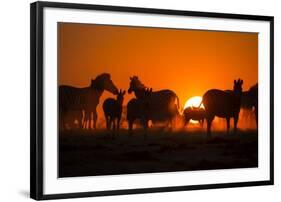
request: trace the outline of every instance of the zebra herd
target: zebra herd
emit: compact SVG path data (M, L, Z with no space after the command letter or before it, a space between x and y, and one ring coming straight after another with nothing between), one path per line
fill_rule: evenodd
M174 121L178 117L183 117L185 124L191 119L200 121L203 123L205 118L207 122L207 134L211 135L211 128L212 122L215 116L225 118L227 123L227 131L229 131L230 123L230 118L234 118L234 131L236 131L241 107L250 108L254 108L257 122L258 117L257 84L245 92L242 91L243 79L234 80L234 85L233 90L226 90L226 91L214 89L209 90L203 95L202 102L204 109L200 108L186 108L181 116L180 110L179 97L171 90L167 89L158 91L154 91L143 84L136 75L130 78L128 93L134 93L135 97L130 100L127 105L127 118L129 132L132 133L133 125L137 119L146 131L149 120L153 124L167 122L168 126L172 126ZM102 106L106 122L107 129L112 130L119 129L123 108L123 102L126 91L118 89L111 80L110 74L104 73L91 80L90 86L83 88L79 88L63 85L59 87L59 117L60 129L65 129L67 122L66 118L69 113L76 112L75 118L78 122L79 128L90 128L90 122L93 121L93 128L96 129L97 117L97 113L96 109L99 103L100 97L105 90L115 95L117 99L109 98L103 102Z

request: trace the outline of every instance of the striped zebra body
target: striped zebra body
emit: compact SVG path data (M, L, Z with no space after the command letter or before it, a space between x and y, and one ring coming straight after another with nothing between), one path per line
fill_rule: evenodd
M172 124L172 120L178 115L179 115L179 101L178 97L172 90L166 89L164 90L163 90L152 92L148 101L149 108L148 109L148 113L149 121L150 119L153 123L158 122L164 122L168 121L168 123ZM132 77L131 80L130 84L129 93L134 92L137 99L142 99L142 98L145 93L147 88L139 81L137 77Z
M120 123L123 109L123 105L124 97L126 91L123 91L121 89L116 98L116 99L111 98L107 98L103 103L103 109L105 117L107 129L111 129L115 130L115 129L119 130L120 128ZM111 127L112 126L114 127Z
M255 118L257 127L258 125L258 84L256 84L249 89L249 90L242 93L241 106L241 108L245 109L249 111L252 111L254 109Z
M91 117L91 113L94 112L99 102L99 99L102 93L102 92L92 88L91 87L79 88L74 87L70 86L60 86L59 89L59 107L61 116L62 116L60 120L61 120L64 125L64 118L69 112L74 111L81 111L82 114L83 109L85 114L84 120L89 120ZM84 123L80 123L79 124L82 128L83 124Z
M91 88L89 87L82 88L78 88L70 86L66 86L64 85L59 87L59 106L60 110L64 111L73 110L84 110L86 107L87 103L87 99L89 99L91 91Z
M186 126L189 122L191 120L197 120L201 125L202 127L204 122L205 116L205 109L197 107L188 107L184 109L183 114L184 122L184 126Z
M129 134L132 134L133 126L133 125L136 120L140 121L141 124L145 130L148 126L149 116L149 100L151 96L152 90L151 88L150 90L146 90L142 97L137 99L138 98L133 98L128 102L127 107L127 118L129 130ZM145 134L143 135L146 135L146 131Z
M97 116L96 108L99 103L99 100L104 90L106 90L114 94L118 94L118 90L112 81L109 73L104 73L99 75L93 80L91 80L89 87L80 88L69 86L63 85L59 87L59 105L60 119L60 123L63 129L65 124L64 121L64 116L70 111L75 110L79 110L84 111L84 121L83 125L87 128L91 128L90 124L91 120L91 115L93 114L94 129L96 128Z
M241 105L242 89L243 80L238 79L238 81L234 80L234 84L233 91L229 90L223 91L224 90L213 89L209 90L203 95L202 102L204 105L206 115L207 125L207 132L209 136L211 133L211 126L215 116L222 118L225 118L227 123L227 132L229 132L230 126L230 118L234 118L234 130L236 133L240 109Z
M152 92L151 96L148 103L149 107L149 116L150 120L154 123L156 122L171 121L177 114L178 116L178 111L179 103L177 95L172 91L170 90L160 90L162 91L158 91Z

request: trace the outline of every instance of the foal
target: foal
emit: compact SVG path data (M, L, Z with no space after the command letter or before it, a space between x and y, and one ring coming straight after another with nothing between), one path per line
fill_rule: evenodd
M117 128L118 131L120 127L120 123L122 112L122 108L125 92L125 91L120 90L118 94L116 99L111 98L107 98L103 103L103 109L106 121L106 125L107 129L111 130L111 125L113 125L112 129L114 130Z

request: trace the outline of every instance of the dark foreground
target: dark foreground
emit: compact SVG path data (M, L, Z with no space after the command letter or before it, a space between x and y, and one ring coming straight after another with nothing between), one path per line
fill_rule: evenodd
M119 135L112 139L109 136L108 131L104 130L97 131L68 131L60 133L59 144L59 177L91 176L100 175L126 174L160 172L199 170L214 169L245 168L258 166L258 140L257 131L253 130L249 131L241 131L237 134L226 134L222 132L213 133L213 138L207 139L204 131L185 131L171 132L160 130L149 130L148 138L144 138L142 130L137 130L132 137L128 135L127 130L120 130Z

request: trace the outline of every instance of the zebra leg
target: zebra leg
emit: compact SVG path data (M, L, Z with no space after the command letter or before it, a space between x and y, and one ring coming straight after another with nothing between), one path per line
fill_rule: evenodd
M143 122L144 134L144 138L148 137L147 136L147 130L148 124L148 120L144 118L142 121Z
M114 117L112 120L113 124L112 137L113 138L114 138L116 130L116 121Z
M188 119L185 119L185 121L184 126L188 125L190 120L191 119L186 118Z
M85 111L84 124L83 122L84 128L85 129L87 129L88 119L88 115Z
M171 129L176 128L177 125L176 124L177 122L176 117L172 116L171 119Z
M83 126L82 121L83 120L78 120L78 129L82 129Z
M167 128L170 130L172 130L173 126L173 118L171 117L169 117L167 125Z
M83 125L82 128L83 129L87 129L87 120L85 115L82 125Z
M117 120L113 119L113 130L116 130L116 121Z
M228 117L226 118L227 126L227 133L229 133L230 125L230 117ZM234 127L235 129L235 126Z
M110 129L110 125L109 120L110 122L109 117L105 116L106 120L106 127L109 131Z
M108 130L111 130L112 120L110 117L107 118L108 122Z
M85 129L90 129L91 123L91 112L85 112Z
M134 120L133 119L129 119L131 120L128 120L128 123L129 135L132 135L133 133L132 129L133 131L133 124Z
M234 133L238 132L237 131L237 123L238 125L239 114L235 116L234 117Z
M78 129L82 129L83 127L83 114L81 110L81 113L78 118L77 121L78 119Z
M205 126L204 125L204 119L205 118L201 119L201 127Z
M118 117L117 120L117 130L121 129L120 128L120 117Z
M96 129L97 117L98 119L97 114L96 110L95 109L93 112L93 128Z
M82 125L82 129L86 128L85 127L86 117L86 112L87 111L83 110L83 116L81 124Z

